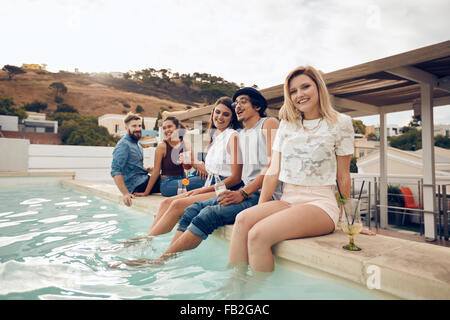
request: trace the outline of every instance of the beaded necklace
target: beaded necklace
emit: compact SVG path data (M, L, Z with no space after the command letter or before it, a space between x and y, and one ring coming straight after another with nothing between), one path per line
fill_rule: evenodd
M305 132L310 133L314 133L320 128L323 118L323 117L321 118L320 119L317 124L314 128L310 129L304 126L303 122L303 118L302 121L302 126Z

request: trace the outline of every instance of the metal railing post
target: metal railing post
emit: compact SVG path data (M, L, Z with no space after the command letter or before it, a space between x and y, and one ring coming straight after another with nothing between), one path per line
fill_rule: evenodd
M352 194L352 198L355 198L355 189L354 187L355 183L355 179L353 176L351 183Z
M379 213L379 209L378 204L379 206L378 187L377 179L375 176L374 181L374 185L375 203L375 209L376 207L375 214L375 227L377 228L379 227L378 220Z
M441 199L443 199L442 196L441 191L441 187L442 186L438 185L438 203L437 214L437 224L439 239L442 239L442 235L441 218Z
M448 215L448 205L447 194L446 185L442 185L442 195L443 203L442 207L443 213L443 217L444 223L443 221L444 233L444 239L447 240L448 240L449 236Z
M371 183L369 180L368 185L368 226L370 230L371 224Z

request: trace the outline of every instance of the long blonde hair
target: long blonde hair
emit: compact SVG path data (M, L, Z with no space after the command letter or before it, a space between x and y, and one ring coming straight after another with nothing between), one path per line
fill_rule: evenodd
M338 113L331 104L331 102L327 87L320 72L311 66L300 66L290 72L285 79L284 88L284 102L279 112L279 118L288 122L297 124L299 120L303 120L302 113L296 109L291 99L289 89L290 81L295 77L304 74L311 78L317 86L319 98L319 112L329 125L333 125L338 122Z

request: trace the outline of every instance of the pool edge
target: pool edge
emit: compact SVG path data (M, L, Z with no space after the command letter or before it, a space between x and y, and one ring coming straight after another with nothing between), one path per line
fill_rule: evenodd
M342 251L342 245L348 241L348 236L339 231L325 236L283 241L273 247L277 259L283 259L294 264L322 272L366 288L373 288L369 290L376 296L380 296L385 299L450 299L450 266L441 261L450 261L450 249L425 243L419 243L387 236L377 235L372 237L361 235L356 238L356 242L364 249L359 253ZM80 191L89 193L108 200L119 205L123 205L120 192L115 185L90 181L72 180L62 180L61 185ZM133 199L133 209L148 215L154 215L164 197L157 195L152 195L148 197ZM228 225L215 231L213 235L230 241L232 226Z

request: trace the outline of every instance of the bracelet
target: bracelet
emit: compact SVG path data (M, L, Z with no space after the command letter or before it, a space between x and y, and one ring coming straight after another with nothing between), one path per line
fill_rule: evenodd
M249 196L249 195L245 190L241 189L240 190L240 191L244 198L244 200L248 200Z

